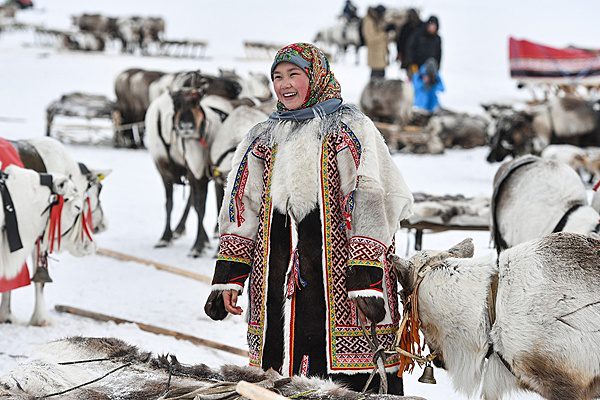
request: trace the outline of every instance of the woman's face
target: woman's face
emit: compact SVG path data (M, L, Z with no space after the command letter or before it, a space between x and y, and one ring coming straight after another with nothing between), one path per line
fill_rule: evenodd
M307 97L309 90L310 83L307 75L304 70L294 64L287 62L281 62L276 67L273 73L273 81L274 87L278 100L289 110L295 110L301 107Z

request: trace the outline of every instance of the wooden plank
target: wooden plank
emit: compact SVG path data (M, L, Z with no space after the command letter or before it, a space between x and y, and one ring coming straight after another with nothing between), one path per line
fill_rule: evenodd
M119 132L125 130L131 129L135 127L140 128L144 128L145 126L145 122L141 121L143 122L139 122L124 124L117 126L114 127L114 130Z
M242 396L248 399L253 400L284 400L289 398L276 393L269 390L265 388L252 383L247 382L242 380L236 384L236 392Z
M210 277L190 271L158 262L142 258L112 250L104 248L98 248L95 254L123 261L135 262L144 265L153 267L157 269L182 276L202 282L210 285L213 281Z
M409 222L405 220L401 222L401 227L410 229L414 229L429 230L435 232L440 232L452 230L463 231L489 231L489 225L450 225L438 224L424 221L413 224L409 223Z
M185 340L195 344L219 350L244 357L249 357L248 351L231 346L207 339L201 338L180 332L152 325L94 312L74 307L63 305L56 305L55 310L62 313L66 313L105 322L113 322L117 324L131 323L136 325L142 330L148 332L178 338L176 339Z
M402 127L402 131L409 133L423 133L425 127L413 125L406 125Z
M73 130L88 130L95 131L108 130L112 130L112 127L108 125L90 124L89 125L83 124L79 124L53 123L52 127L57 130L62 130L66 131Z

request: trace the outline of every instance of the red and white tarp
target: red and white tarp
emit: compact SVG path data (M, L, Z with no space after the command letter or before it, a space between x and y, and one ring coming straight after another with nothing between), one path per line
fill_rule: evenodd
M584 49L572 47L566 48L556 48L521 39L517 39L510 37L509 44L510 74L512 78L522 81L545 83L595 85L600 83L600 49Z

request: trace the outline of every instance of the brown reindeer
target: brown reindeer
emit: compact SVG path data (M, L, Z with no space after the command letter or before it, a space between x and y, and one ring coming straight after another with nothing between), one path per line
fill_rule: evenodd
M163 93L151 103L146 116L147 138L148 147L163 181L166 198L166 222L164 231L156 247L165 247L170 245L171 241L183 233L188 212L193 204L198 216L198 228L195 242L190 253L192 257L199 257L209 240L202 223L205 213L205 206L208 184L211 178L209 156L210 149L220 127L233 108L229 100L238 96L241 90L239 84L229 79L203 75L197 72L193 72L179 78L178 90ZM187 179L191 187L191 194L182 218L174 232L171 229L171 215L173 204L173 185L184 184ZM216 182L217 206L221 206L223 194L223 186Z
M115 92L117 99L117 111L114 117L115 131L115 145L118 146L138 147L143 145L143 129L138 126L127 126L130 124L143 123L147 108L150 104L149 88L151 83L161 78L165 73L158 71L149 71L137 68L133 68L122 72L117 77L115 81Z

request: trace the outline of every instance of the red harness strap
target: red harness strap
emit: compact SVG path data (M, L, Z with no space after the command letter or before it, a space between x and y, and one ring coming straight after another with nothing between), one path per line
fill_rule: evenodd
M60 250L62 234L61 224L61 220L62 212L64 205L64 198L61 194L58 197L57 203L51 207L50 219L48 235L48 240L50 244L49 249L49 253L53 252L54 248L54 243L56 239L57 242L57 250Z
M89 196L86 199L87 206L87 210L82 213L82 224L83 228L82 231L81 236L82 242L84 239L84 232L90 241L93 241L91 234L93 230L93 224L91 208L91 202Z

